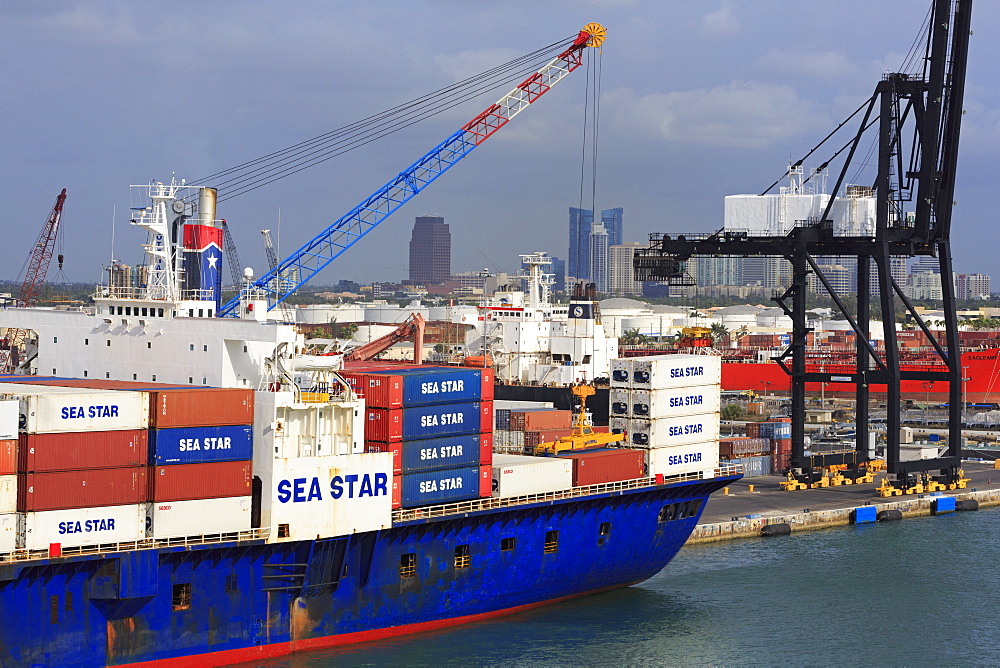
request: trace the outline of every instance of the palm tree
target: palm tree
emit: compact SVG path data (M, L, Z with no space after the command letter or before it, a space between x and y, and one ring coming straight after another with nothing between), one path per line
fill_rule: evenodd
M729 334L729 329L720 323L712 323L710 334L714 345L719 346L723 343L725 337Z

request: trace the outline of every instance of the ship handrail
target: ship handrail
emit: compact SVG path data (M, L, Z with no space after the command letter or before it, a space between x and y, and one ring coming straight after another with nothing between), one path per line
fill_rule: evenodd
M460 502L415 508L394 510L392 516L393 524L454 515L583 497L675 483L709 479L704 476L704 471L694 472L656 477L649 477L624 481L576 487L564 490L501 498L493 497L481 498ZM743 466L739 464L720 463L713 471L713 478L743 475Z
M270 534L270 528L257 528L248 530L210 533L186 536L147 538L110 543L63 547L60 550L60 557L69 557L106 554L110 553L171 547L183 547L221 543L266 540ZM48 548L37 550L20 549L10 553L0 554L0 564L50 558L50 552Z

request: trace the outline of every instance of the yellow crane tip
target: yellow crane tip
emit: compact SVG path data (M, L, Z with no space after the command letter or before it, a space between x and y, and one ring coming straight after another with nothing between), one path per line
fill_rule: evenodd
M594 47L600 47L605 40L607 31L603 25L595 22L587 24L582 30L590 35L590 39L587 44L587 46Z

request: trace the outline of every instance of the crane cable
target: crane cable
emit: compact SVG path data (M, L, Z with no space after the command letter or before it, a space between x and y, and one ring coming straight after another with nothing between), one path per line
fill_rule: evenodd
M387 136L413 124L449 110L485 92L521 79L552 59L552 53L564 50L568 40L561 40L489 70L342 127L228 169L209 175L195 182L206 183L220 179L215 185L220 190L218 201L234 198Z
M582 220L587 191L587 165L589 148L590 171L589 188L591 220L591 230L597 219L596 197L598 180L598 143L599 135L602 56L600 52L594 54L587 50L587 83L585 88L584 109L581 138L580 174L578 211ZM578 248L578 254L587 254L589 266L589 242L586 248ZM593 267L591 267L589 282L593 282ZM576 268L577 272L581 269L578 256ZM589 239L589 233L584 237Z

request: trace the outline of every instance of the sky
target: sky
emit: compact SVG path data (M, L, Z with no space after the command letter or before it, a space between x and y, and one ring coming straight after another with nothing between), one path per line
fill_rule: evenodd
M542 250L565 259L568 248L568 207L624 208L624 240L645 242L650 232L708 232L721 228L725 195L762 192L869 97L884 73L900 69L925 20L930 0L843 0L821 3L776 0L475 2L453 0L337 2L267 1L76 2L35 1L0 5L0 230L0 280L15 280L61 188L68 190L63 219L64 270L50 269L49 279L98 283L110 258L139 263L144 235L128 225L128 208L146 203L129 186L178 177L190 182L361 119L574 35L592 20L607 26L607 39L600 53L601 87L596 178L582 161L588 76L581 67L320 273L316 283L394 281L405 278L410 234L416 215L444 215L452 234L452 271L515 271L519 254ZM508 85L344 156L220 204L218 215L230 223L242 262L260 273L266 262L259 230L270 227L283 257L297 249L508 91ZM997 290L998 211L996 183L1000 174L1000 63L988 43L1000 30L1000 1L976 0L970 51L952 234L956 272L993 274ZM807 163L808 169L831 155L839 144ZM588 193L580 197L582 168Z

